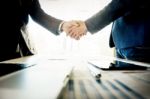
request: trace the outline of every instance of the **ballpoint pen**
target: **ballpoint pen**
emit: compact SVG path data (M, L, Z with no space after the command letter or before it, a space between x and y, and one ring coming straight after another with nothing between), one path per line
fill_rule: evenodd
M97 79L99 79L101 76L100 70L93 66L89 64L87 66L91 74Z

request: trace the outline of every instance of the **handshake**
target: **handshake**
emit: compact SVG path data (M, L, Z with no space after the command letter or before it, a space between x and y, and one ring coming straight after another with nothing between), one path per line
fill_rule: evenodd
M77 39L75 40L79 40L82 36L86 35L87 31L87 28L84 21L80 21L74 20L76 21L72 20L74 21L67 21L63 22L62 27L61 26L62 31L66 32L66 35L71 37L72 38Z

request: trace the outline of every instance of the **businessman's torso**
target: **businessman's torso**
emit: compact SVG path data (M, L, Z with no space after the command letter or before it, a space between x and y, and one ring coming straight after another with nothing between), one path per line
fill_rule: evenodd
M149 5L150 3L146 2L146 0L142 2L144 3L138 6L133 8L132 10L124 14L124 16L120 17L115 21L114 21L112 30L112 34L115 45L118 48L136 47L139 46L150 47L150 39L149 41L150 33L150 15L149 11L150 7Z
M0 52L0 56L1 58L3 53L4 54L9 53L7 54L13 53L15 52L19 41L20 35L21 34L20 29L23 25L28 23L28 17L29 11L29 7L32 2L32 0L3 0L0 5L1 5L1 14L0 19L1 25L0 30L1 28L0 37L0 43L1 47Z

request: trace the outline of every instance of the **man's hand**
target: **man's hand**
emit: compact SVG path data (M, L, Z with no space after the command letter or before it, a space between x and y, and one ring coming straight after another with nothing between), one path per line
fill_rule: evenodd
M78 40L84 35L86 35L87 31L87 29L85 23L82 21L67 21L69 22L64 22L63 27L62 25L62 29L65 33L66 31L66 34L75 39Z

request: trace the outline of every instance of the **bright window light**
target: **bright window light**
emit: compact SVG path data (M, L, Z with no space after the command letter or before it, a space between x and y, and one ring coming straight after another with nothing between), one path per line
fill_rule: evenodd
M78 41L70 38L71 37L66 37L66 35L63 31L62 35L56 36L52 33L48 31L39 25L37 24L30 18L28 26L28 29L30 33L30 36L33 42L35 48L38 54L42 54L46 55L50 57L58 56L59 58L60 56L62 57L66 55L74 56L78 56L78 55L86 57L96 57L101 55L105 55L112 56L113 54L113 49L111 48L109 48L109 38L111 26L111 24L106 27L93 35L92 36L89 32L86 36L83 37L79 40ZM110 0L40 0L41 6L44 10L45 12L54 17L64 20L85 20L100 10L110 2Z

